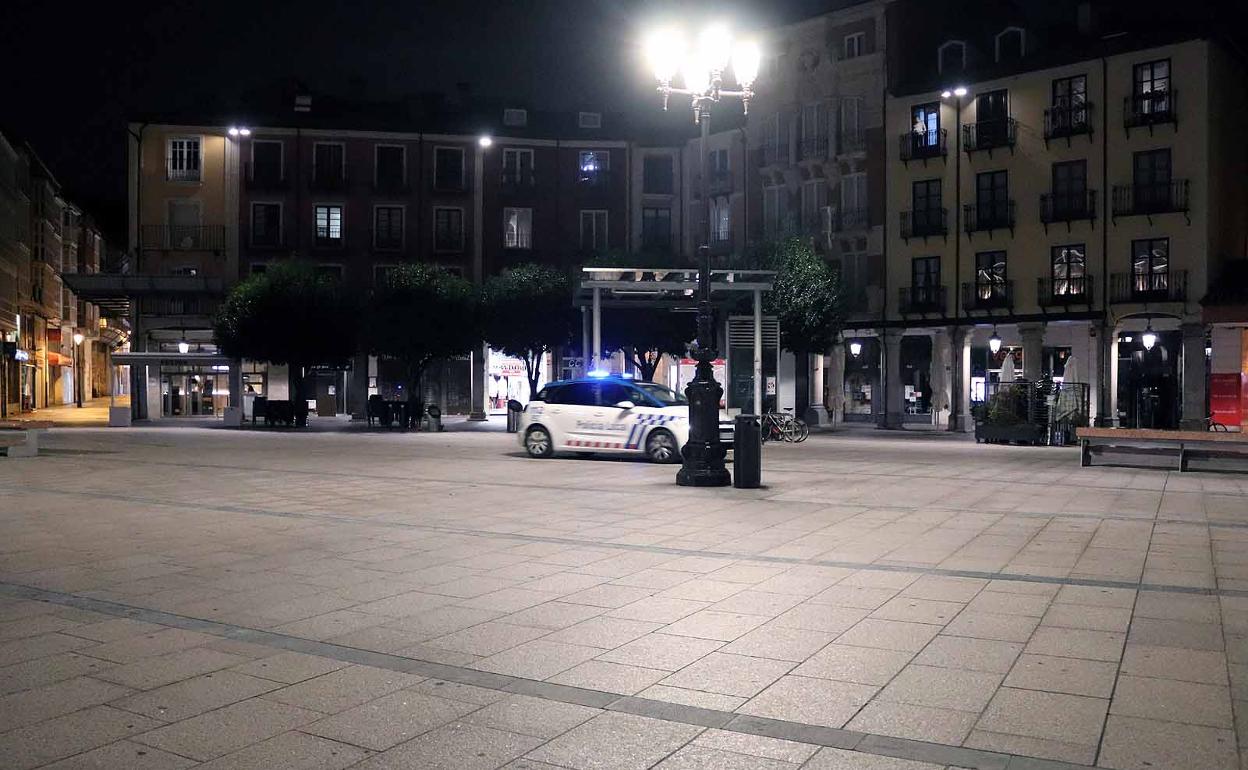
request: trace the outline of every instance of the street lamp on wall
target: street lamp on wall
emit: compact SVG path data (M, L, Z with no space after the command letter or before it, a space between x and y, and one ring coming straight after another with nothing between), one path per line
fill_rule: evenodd
M993 333L988 342L991 353L995 355L999 352L1002 346L1002 340L998 334L994 325Z
M699 247L697 344L691 353L697 362L694 378L685 389L689 404L690 437L682 452L683 464L676 483L687 486L725 486L732 482L724 462L726 451L719 438L719 403L724 390L714 379L712 363L717 356L714 346L713 313L710 298L710 227L707 152L712 108L726 98L740 98L745 113L754 94L752 87L757 76L761 57L757 44L749 40L734 41L729 28L720 22L705 27L697 39L696 48L690 49L682 32L671 29L658 30L647 37L643 46L666 111L672 95L689 97L694 119L701 129L700 154L700 201L704 208ZM726 89L730 69L738 90ZM679 74L684 87L673 86L673 81Z
M849 343L849 352L853 358L858 358L861 354L863 345L860 340L854 340Z
M1151 326L1151 322L1150 320L1146 328L1146 329L1141 336L1141 341L1146 351L1151 351L1157 343L1158 336Z
M188 353L190 348L189 343L185 339L178 341L178 352L184 355Z

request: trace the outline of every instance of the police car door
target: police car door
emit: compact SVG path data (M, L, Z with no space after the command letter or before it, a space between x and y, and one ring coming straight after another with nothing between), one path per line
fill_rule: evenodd
M612 404L605 408L612 423L609 431L618 450L627 451L640 450L644 445L644 436L651 423L655 411L649 399L636 387L626 383L604 383L603 395L605 404ZM628 408L615 406L623 402L630 402L634 405Z
M590 429L594 419L594 414L600 410L597 399L597 383L574 382L560 387L558 391L557 402L546 407L545 412L550 418L551 426L557 431L556 442L560 447L578 448L587 446L592 440Z

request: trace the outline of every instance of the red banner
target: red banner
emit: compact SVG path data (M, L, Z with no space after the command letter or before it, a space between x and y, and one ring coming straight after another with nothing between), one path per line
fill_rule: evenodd
M1229 427L1240 426L1243 419L1243 395L1248 392L1248 376L1240 373L1215 373L1210 375L1210 407L1212 419L1216 422Z

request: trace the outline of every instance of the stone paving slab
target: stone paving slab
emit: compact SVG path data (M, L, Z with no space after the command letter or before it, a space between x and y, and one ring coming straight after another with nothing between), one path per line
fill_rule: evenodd
M824 767L911 770L938 767L1068 770L1075 767L1238 768L1248 690L1248 480L1238 476L1104 468L1080 473L1074 451L978 446L944 436L908 440L820 435L800 447L768 447L764 490L689 490L670 485L671 469L640 463L522 459L503 435L276 434L156 429L53 432L48 456L0 471L0 767L277 767ZM64 488L66 473L88 479L89 489Z

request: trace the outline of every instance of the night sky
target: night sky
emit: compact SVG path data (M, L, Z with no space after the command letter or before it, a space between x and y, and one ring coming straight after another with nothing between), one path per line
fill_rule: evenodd
M474 94L502 99L512 93L535 108L570 109L590 105L663 119L636 47L645 29L674 11L692 18L724 17L744 29L766 27L814 15L840 3L830 0L721 0L703 3L648 0L499 0L474 4L465 0L251 0L164 0L103 0L54 3L41 0L7 0L0 14L0 50L4 50L6 91L0 129L30 142L65 187L68 195L102 220L108 232L120 238L125 229L124 126L128 119L145 114L196 111L223 115L244 96L297 80L312 91L385 100L432 91L454 92L457 83L470 82Z

